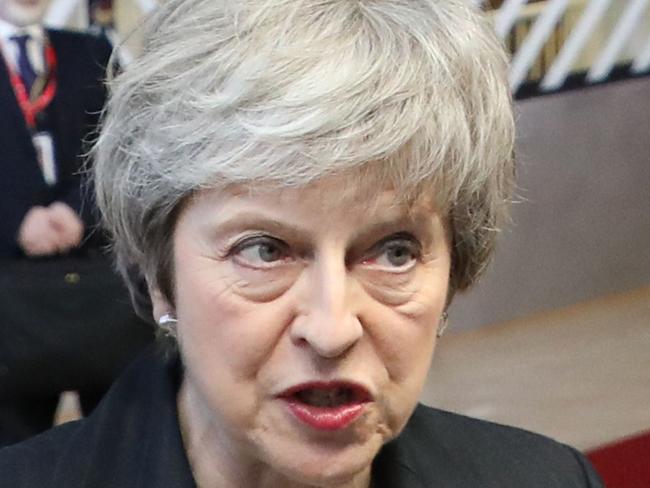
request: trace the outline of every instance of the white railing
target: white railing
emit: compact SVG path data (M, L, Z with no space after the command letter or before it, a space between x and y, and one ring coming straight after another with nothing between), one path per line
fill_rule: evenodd
M498 34L514 48L510 76L510 83L515 93L526 81L537 81L541 92L561 89L569 76L576 72L587 72L584 80L586 84L605 81L617 66L631 64L628 75L638 75L650 71L650 0L547 0L543 2L532 2L517 0L505 0L493 14L495 28ZM533 75L531 71L543 59L541 73ZM517 24L526 22L523 36ZM643 42L638 42L641 35Z
M519 16L521 9L527 2L527 0L506 0L496 14L494 23L495 25L495 29L500 38L504 38L509 33Z
M611 0L596 0L589 3L564 44L555 61L551 66L541 83L541 88L546 91L558 89L563 85L567 77L571 72L577 57L585 46L594 30L597 26L610 5Z
M547 7L541 12L528 35L517 51L513 54L509 77L510 83L514 90L518 87L526 80L527 74L546 43L554 31L558 23L564 14L569 5L569 0L550 0Z
M648 0L629 0L628 4L610 37L605 47L597 59L588 72L587 79L591 82L596 82L603 81L609 74L614 67L622 51L626 46L631 36L639 26L646 13L648 5Z
M561 88L569 76L578 70L586 73L585 83L596 83L605 80L624 58L630 65L630 75L644 74L650 70L650 0L548 0L541 2L533 2L526 0L502 0L500 8L491 12L496 32L513 50L510 77L511 85L515 93L527 80L538 82L540 91L551 91ZM46 22L51 26L83 29L88 27L88 15L87 0L53 0ZM115 0L127 5L133 16L141 16L155 9L159 0ZM108 36L117 47L121 61L125 66L132 58L132 53L120 40L119 31L107 31ZM491 3L486 0L470 0L478 7L486 8ZM544 61L540 74L538 66L543 57ZM590 51L588 58L585 65L585 51ZM549 44L553 47L549 59ZM637 43L630 43L635 36ZM571 22L566 21L571 13Z

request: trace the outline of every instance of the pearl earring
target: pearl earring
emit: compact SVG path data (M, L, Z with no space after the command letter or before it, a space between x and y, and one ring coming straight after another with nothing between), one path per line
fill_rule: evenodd
M176 329L177 319L173 314L169 313L164 313L157 321L158 325L166 336L176 337Z

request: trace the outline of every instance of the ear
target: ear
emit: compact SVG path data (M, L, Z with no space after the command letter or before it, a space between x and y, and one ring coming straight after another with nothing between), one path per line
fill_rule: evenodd
M160 317L166 314L173 314L174 310L172 306L164 296L158 287L152 286L148 281L148 287L149 293L151 300L152 306L152 310L153 318L157 323Z

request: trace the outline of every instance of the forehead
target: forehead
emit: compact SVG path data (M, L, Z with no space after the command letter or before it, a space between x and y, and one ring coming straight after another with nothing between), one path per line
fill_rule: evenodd
M274 188L263 185L231 187L227 189L205 189L198 192L186 203L175 226L175 236L207 236L210 242L233 237L252 230L279 234L284 238L291 238L304 242L345 242L376 238L377 235L404 231L417 233L424 242L433 243L436 236L446 232L446 218L435 210L429 199L422 197L406 202L390 187L372 190L365 182L358 185L337 179L320 181L300 188Z
M190 200L189 205L198 204L207 209L211 208L218 213L227 213L234 210L272 210L294 215L304 214L306 217L319 215L324 216L335 214L355 214L355 219L361 214L368 216L375 215L390 215L396 217L413 213L433 215L437 211L433 192L415 192L405 193L395 188L392 184L379 181L375 178L364 178L353 175L340 175L323 178L300 187L283 187L277 184L263 183L230 186L224 189L204 190L199 192Z

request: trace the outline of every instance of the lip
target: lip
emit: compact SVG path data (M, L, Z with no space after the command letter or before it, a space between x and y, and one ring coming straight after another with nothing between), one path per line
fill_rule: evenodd
M372 401L372 396L368 390L360 384L344 381L319 381L299 384L291 387L281 393L278 397L285 402L290 413L300 422L320 431L337 431L345 429L356 421L364 412L368 403ZM300 392L309 389L348 389L352 391L353 397L351 401L345 404L333 407L326 407L310 405L299 400L296 395Z

